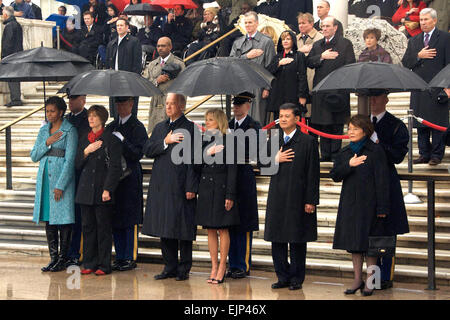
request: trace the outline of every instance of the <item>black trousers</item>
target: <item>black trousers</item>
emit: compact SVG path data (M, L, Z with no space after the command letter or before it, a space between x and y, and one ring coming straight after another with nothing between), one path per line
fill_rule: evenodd
M341 148L342 140L338 139L332 139L320 137L320 152L322 158L330 160L338 153ZM323 132L335 135L342 135L344 126L343 124L323 125L313 124L313 128Z
M8 82L8 84L10 92L10 98L11 102L17 102L21 101L21 87L20 82Z
M111 271L112 234L112 223L113 207L110 205L95 205L93 206L81 205L83 241L83 265L85 269L91 269L95 270L100 269L106 273L110 273Z
M161 238L161 247L163 259L165 265L164 272L176 275L181 275L185 274L189 272L192 266L192 241L189 241L174 239ZM180 252L180 261L178 261L178 249Z
M272 242L272 255L275 271L280 282L288 283L295 282L302 284L305 278L306 264L306 255L307 243L280 243ZM288 244L290 251L290 264L288 261Z
M417 127L419 153L423 158L427 159L436 158L442 161L445 151L445 147L443 139L444 132L439 131L431 128L425 127ZM430 144L430 135L432 141Z

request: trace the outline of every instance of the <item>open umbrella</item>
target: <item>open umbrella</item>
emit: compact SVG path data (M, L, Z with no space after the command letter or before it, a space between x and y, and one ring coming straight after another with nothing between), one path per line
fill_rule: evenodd
M11 82L40 81L44 81L44 101L45 99L45 81L66 81L77 75L94 68L89 61L82 57L72 53L45 47L36 48L15 53L3 58L0 64L0 81Z
M126 71L119 71L108 69L110 70L92 70L81 74L73 78L58 91L60 93L66 93L72 95L87 95L92 94L112 97L125 96L147 96L162 95L163 93L149 81L138 74Z
M166 15L167 11L162 7L158 5L154 5L147 3L137 3L139 4L129 5L123 12L124 14L131 15L143 15L141 16L149 15L153 16Z
M161 6L165 8L173 8L177 5L181 5L184 6L185 9L194 9L198 7L192 0L154 0L150 3L152 3L152 5L157 5Z
M250 91L264 87L270 86L271 82L274 78L273 75L260 65L251 61L243 59L228 57L217 57L196 62L190 65L177 76L169 88L169 92L179 93L189 96L196 96L218 94L237 94L244 91Z
M448 64L445 68L440 71L430 82L428 87L435 88L450 88L450 64Z
M428 89L428 84L420 77L409 69L398 65L375 62L360 62L346 65L334 71L327 76L314 87L312 92L323 92L330 91L344 93L360 93L366 95L370 95L371 90L387 89L390 92L423 91Z
M270 27L274 30L276 37L277 42L280 36L283 31L291 30L287 24L282 20L277 19L263 14L258 14L258 31L260 31L267 27ZM244 34L246 34L244 17L245 16L241 15L235 26Z
M55 0L59 2L60 2L74 6L78 6L80 9L81 10L85 4L89 3L89 0Z

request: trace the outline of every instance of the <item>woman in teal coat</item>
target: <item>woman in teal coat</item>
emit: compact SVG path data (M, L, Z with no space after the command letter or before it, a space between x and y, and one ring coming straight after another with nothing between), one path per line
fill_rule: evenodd
M47 240L51 259L49 264L41 269L44 272L50 271L54 272L64 270L71 237L71 226L74 222L75 172L75 167L74 163L77 147L78 138L76 128L67 120L63 118L67 106L62 98L56 96L48 98L45 104L45 110L48 121L40 130L30 156L33 162L39 162L39 167L36 184L36 190L33 217L33 221L37 223L44 220ZM58 255L58 241L61 245Z

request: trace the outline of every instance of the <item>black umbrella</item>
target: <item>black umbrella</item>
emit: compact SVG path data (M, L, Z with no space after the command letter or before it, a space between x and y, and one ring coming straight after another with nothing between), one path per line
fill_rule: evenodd
M89 71L74 77L57 92L62 93L66 93L72 95L87 95L92 94L112 97L123 96L147 96L162 95L163 93L149 81L137 73L125 71L110 70L95 70Z
M42 47L32 49L15 53L8 56L1 60L0 67L0 81L11 82L20 82L43 81L44 85L44 101L46 98L45 85L45 81L66 81L79 74L94 68L88 60L78 55L68 52L51 48Z
M162 15L166 15L167 13L166 9L158 5L154 5L147 3L137 3L139 4L129 5L123 12L124 14L131 15L143 15L143 16L147 15L156 16Z
M445 68L440 71L430 82L428 87L435 88L450 88L450 64L448 64Z
M360 93L366 95L370 95L371 90L385 89L391 92L423 91L428 89L428 84L420 77L409 69L398 65L375 62L360 62L344 66L332 72L315 86L312 91L316 93L330 91L344 93Z
M196 62L190 65L178 75L167 91L191 96L195 96L219 94L227 94L232 95L265 87L270 87L274 76L263 67L255 62L243 59L227 57L217 57Z

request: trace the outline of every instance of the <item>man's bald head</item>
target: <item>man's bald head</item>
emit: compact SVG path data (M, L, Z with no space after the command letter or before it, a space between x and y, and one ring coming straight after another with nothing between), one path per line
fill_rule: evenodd
M170 38L168 37L162 37L158 40L157 45L157 50L160 57L165 58L169 55L172 49L172 42Z

